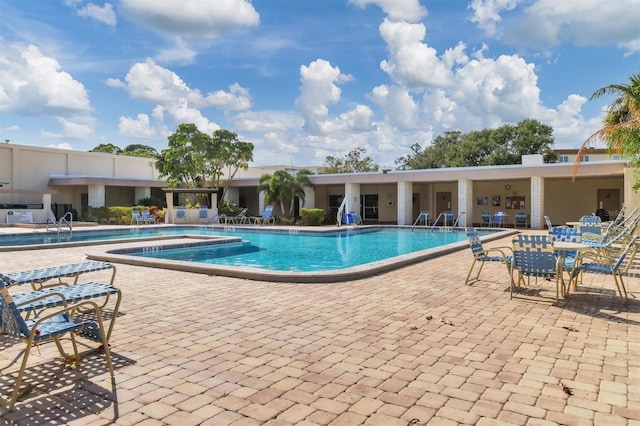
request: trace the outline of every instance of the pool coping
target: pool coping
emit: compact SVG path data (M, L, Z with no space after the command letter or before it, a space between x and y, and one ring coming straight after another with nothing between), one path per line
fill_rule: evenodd
M468 241L464 240L459 242L398 256L383 260L337 270L312 272L267 270L258 268L219 265L153 258L146 258L112 252L120 249L109 249L87 253L88 259L124 264L197 273L213 276L221 276L273 282L294 283L331 283L364 278L400 268L470 247ZM481 237L482 242L487 242L518 233L520 230L506 229L496 232L494 227L492 233ZM182 234L181 238L208 240L217 239L221 244L228 240L237 240L237 237L220 237L195 235L187 236ZM150 248L155 246L137 244L122 250ZM336 230L315 230L311 232L336 232ZM130 244L140 243L129 239ZM172 244L159 244L166 247ZM382 227L376 224L375 228ZM397 229L399 226L390 226ZM282 228L285 233L287 228Z

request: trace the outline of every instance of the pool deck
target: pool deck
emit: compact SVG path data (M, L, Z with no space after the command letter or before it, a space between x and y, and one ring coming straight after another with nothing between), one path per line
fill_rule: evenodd
M37 385L35 391L0 418L0 424L137 425L370 425L399 426L432 424L527 425L640 425L640 266L636 263L626 281L630 304L624 306L617 297L611 277L588 274L579 290L557 306L509 299L509 279L504 265L487 264L479 281L469 286L463 285L472 257L467 249L370 277L337 283L301 284L248 280L117 263L116 284L124 294L111 342L116 374L119 418L113 423L114 403L109 400L110 383L103 355L89 355L77 369L65 369L53 344L33 349L26 380ZM81 261L95 246L9 252L0 252L0 263L3 273ZM0 388L6 392L18 366L5 367L23 347L0 335ZM484 244L488 247L510 245L510 236ZM132 246L125 244L109 244L110 248Z

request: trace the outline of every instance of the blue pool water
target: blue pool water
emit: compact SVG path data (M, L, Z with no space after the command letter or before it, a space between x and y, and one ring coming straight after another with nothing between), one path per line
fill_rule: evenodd
M158 247L154 250L123 250L118 252L140 257L231 266L250 267L269 270L310 272L342 269L374 262L466 240L465 232L434 232L401 228L371 228L344 232L316 233L301 232L295 235L279 232L215 232L219 235L241 237L245 242L226 246L218 244L202 245L191 247L182 245L178 248L168 248Z

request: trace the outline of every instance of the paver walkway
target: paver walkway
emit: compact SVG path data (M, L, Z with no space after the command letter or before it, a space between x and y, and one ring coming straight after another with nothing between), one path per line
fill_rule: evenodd
M468 249L378 276L336 284L294 284L259 282L118 264L116 283L124 295L112 341L118 391L118 425L358 425L497 424L640 425L640 279L637 275L628 279L629 306L622 306L614 293L611 277L586 276L582 290L558 306L509 299L507 273L502 265L486 264L481 281L469 286L462 285L472 256ZM15 411L0 418L2 424L111 425L115 404L109 400L110 385L103 355L92 355L77 369L64 368L51 344L34 350L26 380L37 384L36 391L17 404ZM6 272L80 261L87 248L72 248L0 253L0 267ZM17 366L3 369L18 353L19 346L0 335L0 362L2 391L10 385ZM487 244L493 246L509 244L507 239Z

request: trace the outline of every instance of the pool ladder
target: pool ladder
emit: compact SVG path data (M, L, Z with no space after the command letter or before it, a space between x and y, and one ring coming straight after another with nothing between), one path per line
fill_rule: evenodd
M444 224L443 228L446 230L454 230L458 225L462 216L466 214L465 212L460 212L456 219L454 223L453 221L453 214L450 212L441 212L438 216L431 227L431 231L435 230L436 225L441 218L443 218L443 222ZM453 227L446 227L448 222L453 222Z
M47 226L47 232L49 229L49 223L53 224L56 228L59 239L62 226L65 225L69 228L69 237L73 236L72 235L72 228L73 216L71 212L67 212L56 224L56 222L53 216L48 217L46 222ZM69 220L66 218L69 217Z

